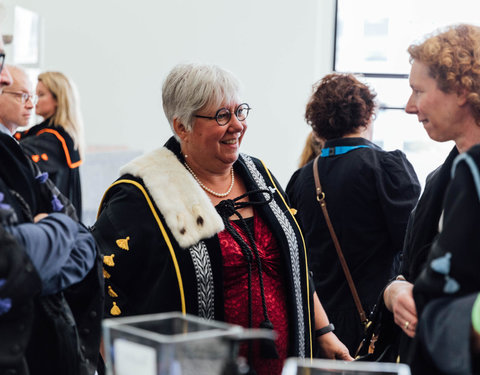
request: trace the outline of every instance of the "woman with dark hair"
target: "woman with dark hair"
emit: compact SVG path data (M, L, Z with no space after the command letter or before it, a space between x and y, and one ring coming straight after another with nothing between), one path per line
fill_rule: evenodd
M372 122L375 112L375 94L365 85L349 74L331 74L324 77L315 87L306 109L306 119L317 136L326 140L318 160L318 171L332 223L364 309L367 313L373 307L380 292L390 277L392 264L396 255L401 251L408 217L416 202L420 191L418 180L412 166L401 151L386 152L372 142ZM297 211L296 216L305 234L317 293L329 317L336 328L337 335L351 352L355 352L362 338L363 330L358 313L320 206L317 202L312 161L294 173L287 187L287 193L293 206Z

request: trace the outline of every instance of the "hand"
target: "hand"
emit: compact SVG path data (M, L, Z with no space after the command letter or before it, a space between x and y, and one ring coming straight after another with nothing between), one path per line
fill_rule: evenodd
M395 281L386 288L384 295L385 306L393 313L395 322L408 336L412 338L415 336L415 332L418 321L415 303L413 297L413 284L406 281Z
M41 213L37 214L34 218L34 223L36 223L44 218L48 216L48 214L46 213Z
M338 338L332 331L323 335L318 338L318 344L319 342L321 357L329 359L338 359L348 361L352 361L353 359L350 355L347 348Z

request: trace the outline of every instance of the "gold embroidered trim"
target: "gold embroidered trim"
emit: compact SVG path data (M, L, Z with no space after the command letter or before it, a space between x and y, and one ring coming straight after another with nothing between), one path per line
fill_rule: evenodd
M115 255L116 254L114 254L107 256L106 254L103 258L103 263L111 267L115 266L114 260L113 259Z
M120 246L120 248L128 251L129 249L128 240L129 242L130 237L128 236L124 239L120 239L116 240L116 243L119 248Z
M132 180L122 179L123 180L118 180L111 185L104 194L98 210L97 217L98 218L109 190L114 186L122 183L126 183L131 184L135 186L141 191L144 196L147 203L155 219L165 241L170 253L174 266L177 277L181 302L181 312L186 315L186 307L185 296L183 286L183 281L181 277L180 269L178 263L172 244L156 210L148 194L143 186L137 182Z
M111 297L115 298L118 297L118 294L114 291L110 285L108 287L108 293Z
M113 305L110 311L110 314L114 316L117 316L121 314L121 310L120 309L117 305L116 302L113 302Z
M103 270L103 275L105 279L109 279L111 276L104 268Z

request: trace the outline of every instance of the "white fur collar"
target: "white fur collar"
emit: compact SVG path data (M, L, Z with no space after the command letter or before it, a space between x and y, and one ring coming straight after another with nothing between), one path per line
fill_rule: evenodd
M167 225L178 243L183 248L188 248L203 239L209 238L224 229L223 221L215 209L209 198L178 159L175 154L166 148L161 148L136 158L121 168L120 174L129 174L141 178L159 210L164 217Z

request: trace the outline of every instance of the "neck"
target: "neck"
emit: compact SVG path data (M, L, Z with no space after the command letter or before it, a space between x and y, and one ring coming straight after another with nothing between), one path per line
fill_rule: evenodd
M364 126L366 127L361 127L359 128L355 131L351 133L345 135L341 138L364 138L371 141L372 139L372 135L373 131L372 130L372 126Z
M480 143L480 126L476 123L474 118L472 117L461 127L466 130L464 130L459 133L460 135L455 139L455 143L459 153L465 152L473 146Z
M204 190L211 195L216 197L223 198L229 195L233 188L235 182L233 166L231 166L227 174L218 175L212 174L209 175L204 173L201 178L192 168L187 159L185 163L185 166L199 185Z
M16 126L9 125L2 122L0 122L0 127L3 127L3 129L0 129L0 131L4 131L2 132L7 133L10 135L13 135L15 132L17 128Z

